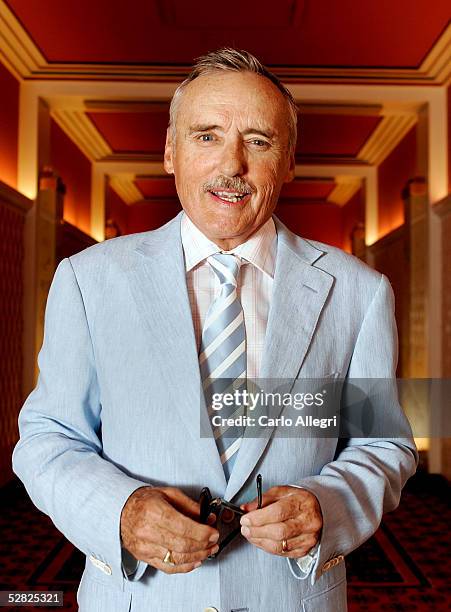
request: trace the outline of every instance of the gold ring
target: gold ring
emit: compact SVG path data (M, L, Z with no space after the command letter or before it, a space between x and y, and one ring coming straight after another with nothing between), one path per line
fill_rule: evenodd
M287 541L288 540L284 539L282 541L282 552L284 553L288 551L288 548Z
M172 556L172 552L169 550L168 550L163 560L164 563L171 566L175 566L176 565Z

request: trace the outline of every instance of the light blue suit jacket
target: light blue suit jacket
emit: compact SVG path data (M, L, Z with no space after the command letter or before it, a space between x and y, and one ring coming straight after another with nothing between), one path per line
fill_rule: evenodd
M199 437L200 383L197 351L187 291L179 216L157 231L124 236L94 246L60 263L55 275L47 302L44 343L39 356L40 377L19 415L20 439L13 453L13 466L36 506L51 517L58 529L88 557L77 598L82 612L199 612L211 605L221 612L338 611L346 609L345 564L340 560L374 533L384 512L396 508L404 482L415 472L417 457L409 426L396 400L389 409L402 436L395 439L350 439L344 449L337 450L337 438L244 438L230 480L226 483L214 439ZM297 237L276 219L278 244L274 286L262 364L261 378L394 377L397 357L397 341L391 288L386 278L339 249ZM137 488L147 484L179 487L196 500L202 487L208 485L212 493L240 503L255 498L255 475L261 472L265 488L281 484L298 484L312 491L320 501L324 521L320 551L310 580L296 580L296 566L277 556L268 554L239 538L217 560L204 562L200 568L188 574L168 575L143 564L130 578L123 573L120 538L120 515L127 498Z

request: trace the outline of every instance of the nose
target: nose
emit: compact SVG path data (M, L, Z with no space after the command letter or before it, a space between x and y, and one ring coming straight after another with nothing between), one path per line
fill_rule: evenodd
M233 139L233 141L225 142L222 151L220 162L220 167L219 169L222 174L229 177L239 176L245 173L246 169L246 161L242 142L238 139Z

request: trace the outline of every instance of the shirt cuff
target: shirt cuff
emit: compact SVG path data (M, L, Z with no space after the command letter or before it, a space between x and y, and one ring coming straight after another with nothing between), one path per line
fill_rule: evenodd
M299 568L302 573L308 576L315 563L317 559L318 554L319 544L317 543L306 555L295 560L295 561Z
M124 576L129 580L136 581L140 579L143 575L147 567L147 563L140 561L136 560L132 554L126 549L122 546L122 568Z

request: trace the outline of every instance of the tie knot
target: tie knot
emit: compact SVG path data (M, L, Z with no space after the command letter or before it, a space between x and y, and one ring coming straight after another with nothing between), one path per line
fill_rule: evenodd
M237 280L241 264L240 258L232 254L217 253L207 258L208 262L213 269L221 284L230 284L236 287L237 285Z

